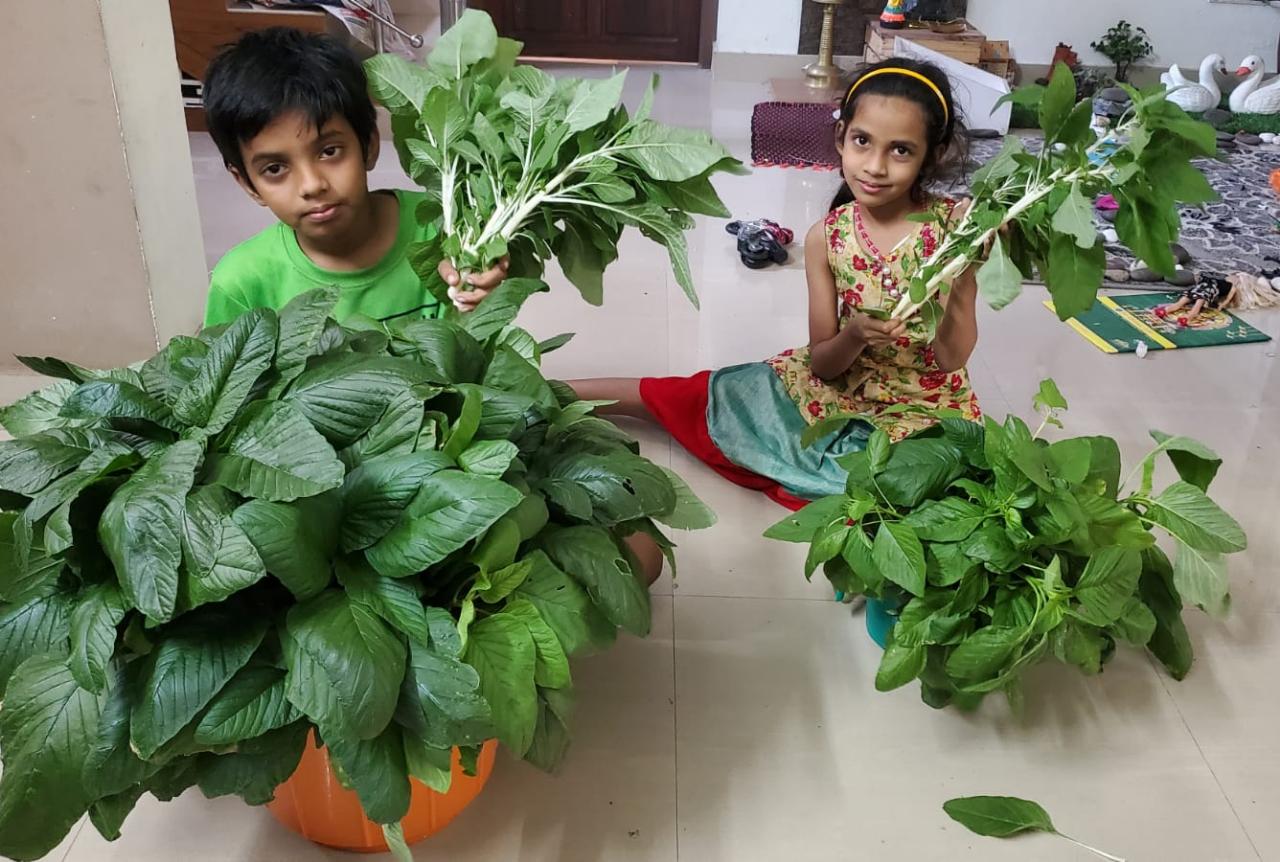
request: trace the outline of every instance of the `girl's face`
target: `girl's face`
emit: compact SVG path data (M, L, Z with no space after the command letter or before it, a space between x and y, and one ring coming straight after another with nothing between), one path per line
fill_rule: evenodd
M867 207L883 207L908 197L919 176L927 154L927 123L925 113L917 103L904 98L868 94L859 99L854 116L842 130L837 145L842 158L842 174L858 202Z

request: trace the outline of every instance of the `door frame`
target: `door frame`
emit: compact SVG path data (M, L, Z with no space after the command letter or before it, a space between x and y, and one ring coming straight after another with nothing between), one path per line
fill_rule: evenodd
M711 68L714 46L717 34L719 0L701 0L701 20L700 29L699 66L703 68Z

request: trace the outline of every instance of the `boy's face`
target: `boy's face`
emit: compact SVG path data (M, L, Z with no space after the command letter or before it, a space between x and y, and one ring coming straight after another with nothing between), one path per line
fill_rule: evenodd
M360 218L367 217L368 195L367 171L375 164L379 146L378 133L374 131L366 159L357 135L344 117L333 116L317 129L302 112L290 112L281 115L250 140L240 145L247 175L234 168L228 168L244 190L258 203L269 208L277 218L294 229L303 238L329 243L346 235Z

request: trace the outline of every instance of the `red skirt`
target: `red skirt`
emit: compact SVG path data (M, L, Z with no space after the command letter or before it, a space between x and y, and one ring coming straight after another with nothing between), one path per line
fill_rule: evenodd
M703 371L691 377L643 378L640 383L640 395L647 409L685 449L729 481L746 488L761 491L780 505L794 511L804 508L810 502L788 492L777 482L741 467L729 460L714 443L707 424L707 413L711 372Z

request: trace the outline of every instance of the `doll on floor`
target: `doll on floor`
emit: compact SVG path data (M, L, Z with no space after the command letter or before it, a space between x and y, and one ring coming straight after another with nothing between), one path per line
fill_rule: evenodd
M1264 270L1262 274L1256 276L1241 271L1225 278L1204 274L1173 304L1155 308L1156 315L1163 319L1174 317L1182 328L1193 324L1206 307L1216 310L1265 308L1280 305L1280 271ZM1188 309L1186 314L1178 314ZM1276 259L1268 257L1269 261Z

